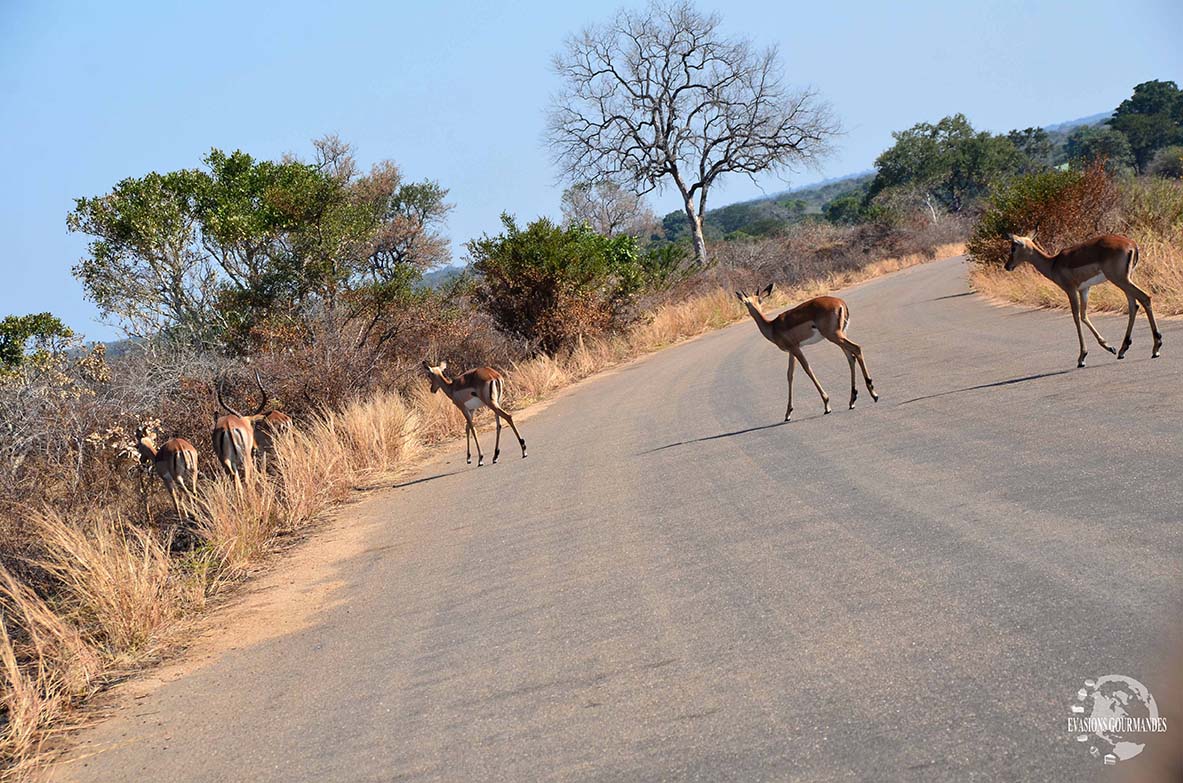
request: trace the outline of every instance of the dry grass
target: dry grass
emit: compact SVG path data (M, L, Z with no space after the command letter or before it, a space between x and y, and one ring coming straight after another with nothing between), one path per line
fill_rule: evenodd
M103 683L103 672L126 669L155 655L171 641L179 624L229 581L241 579L286 536L307 527L331 508L348 500L357 487L386 480L412 469L433 445L462 436L464 418L443 394L432 395L423 384L404 395L390 390L321 415L277 439L268 466L237 483L224 476L203 475L198 496L189 504L200 547L181 556L170 554L168 538L148 532L114 512L100 510L88 517L75 519L47 510L36 517L43 553L32 563L54 587L52 604L4 570L0 570L0 672L4 682L3 706L7 717L0 733L0 774L21 775L32 770L47 728L59 723L68 708ZM540 356L507 367L507 403L512 409L548 397L571 383L622 362L721 327L746 316L729 291L716 290L659 308L650 318L622 334L580 341L573 350L555 357ZM780 293L780 305L932 259L920 254L882 261ZM937 257L961 253L961 245L940 246Z

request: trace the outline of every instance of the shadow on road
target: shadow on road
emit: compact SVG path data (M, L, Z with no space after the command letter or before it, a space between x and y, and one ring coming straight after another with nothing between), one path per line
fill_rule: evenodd
M975 293L972 291L966 291L959 293L953 294L937 297L930 301L938 301L969 296L971 296Z
M907 400L899 403L900 406L920 401L979 390L1012 385L1069 373L1072 370L1059 370L1059 371L1043 373L961 388L923 396Z
M403 488L455 475L462 471L454 471L452 472L438 474L392 485L391 486L392 489Z
M640 454L649 454L680 446L726 438L773 428L779 427L789 423L784 421L771 424L763 425L730 432L712 435L668 444L645 451Z

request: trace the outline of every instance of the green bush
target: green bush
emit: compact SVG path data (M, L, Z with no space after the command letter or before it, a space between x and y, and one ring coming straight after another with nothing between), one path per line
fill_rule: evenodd
M1049 248L1063 247L1089 238L1103 231L1118 201L1118 187L1105 169L1103 161L1096 161L1083 170L1047 170L1014 178L994 188L987 200L985 209L975 225L967 246L971 258L977 263L1003 265L1009 253L1008 233L1027 234L1036 230L1040 243Z
M635 297L651 283L650 271L638 251L636 239L626 235L609 237L598 234L585 225L560 226L543 217L521 229L510 215L502 215L504 233L471 241L466 245L478 278L474 299L504 333L528 341L550 355L569 345L579 336L600 333L621 327L633 319ZM671 257L659 253L645 257L659 274Z
M1158 150L1148 169L1149 173L1155 176L1171 179L1183 179L1183 146L1175 145Z

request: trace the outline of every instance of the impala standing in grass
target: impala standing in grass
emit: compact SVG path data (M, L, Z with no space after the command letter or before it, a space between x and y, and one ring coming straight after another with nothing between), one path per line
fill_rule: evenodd
M1156 325L1149 295L1129 279L1138 262L1139 252L1136 242L1124 236L1107 234L1064 249L1051 255L1034 241L1033 233L1027 236L1010 235L1011 247L1005 270L1011 271L1024 262L1031 263L1039 273L1060 287L1067 295L1078 336L1079 348L1078 367L1085 367L1086 352L1081 325L1082 320L1101 347L1121 359L1132 344L1131 336L1139 305L1145 308L1153 337L1152 359L1160 356L1163 338ZM1108 345L1088 318L1087 307L1090 287L1107 279L1126 294L1128 305L1128 322L1125 337L1119 351Z
M741 291L735 293L737 298L745 305L763 336L783 351L789 353L788 378L788 401L784 421L789 422L792 411L792 388L795 365L798 361L823 398L824 414L829 414L831 410L828 396L812 371L802 351L802 346L818 342L824 337L839 346L847 357L850 366L851 380L850 409L854 408L857 395L855 363L860 367L868 393L875 402L879 399L867 370L861 347L846 337L845 331L850 319L849 306L841 299L827 295L811 299L771 319L767 318L760 308L761 302L772 293L773 283L752 295Z
M435 367L425 361L423 365L431 384L432 393L442 390L461 411L466 420L466 433L467 463L471 465L471 442L475 440L478 453L478 467L483 466L483 457L473 422L473 415L480 406L484 405L493 411L496 421L496 438L493 464L499 459L499 445L502 427L501 419L505 419L517 437L522 450L522 457L527 458L526 443L519 433L511 416L500 405L503 388L502 375L491 367L476 368L451 379L443 374L447 367L446 361Z
M196 493L198 472L198 453L193 444L181 437L173 437L157 448L154 439L147 428L141 427L135 432L135 445L145 465L151 467L160 478L171 496L178 518L183 518L180 495L192 496Z
M218 383L216 388L218 402L228 413L216 419L212 435L213 448L218 460L234 478L236 483L249 472L256 446L255 428L258 423L265 420L272 412L264 412L269 398L257 371L255 377L261 396L259 407L253 414L244 415L226 403L222 393L222 382Z
M263 417L255 426L255 432L256 446L265 469L267 465L267 460L274 455L275 441L293 427L293 419L287 414L277 410L272 410Z

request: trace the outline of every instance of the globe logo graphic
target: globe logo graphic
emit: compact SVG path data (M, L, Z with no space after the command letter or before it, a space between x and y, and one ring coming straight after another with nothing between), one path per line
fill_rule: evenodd
M1108 675L1095 679L1086 679L1083 687L1076 692L1069 726L1078 742L1090 744L1089 751L1091 755L1110 765L1133 758L1144 750L1146 733L1163 730L1157 703L1147 687L1134 678L1121 675Z

